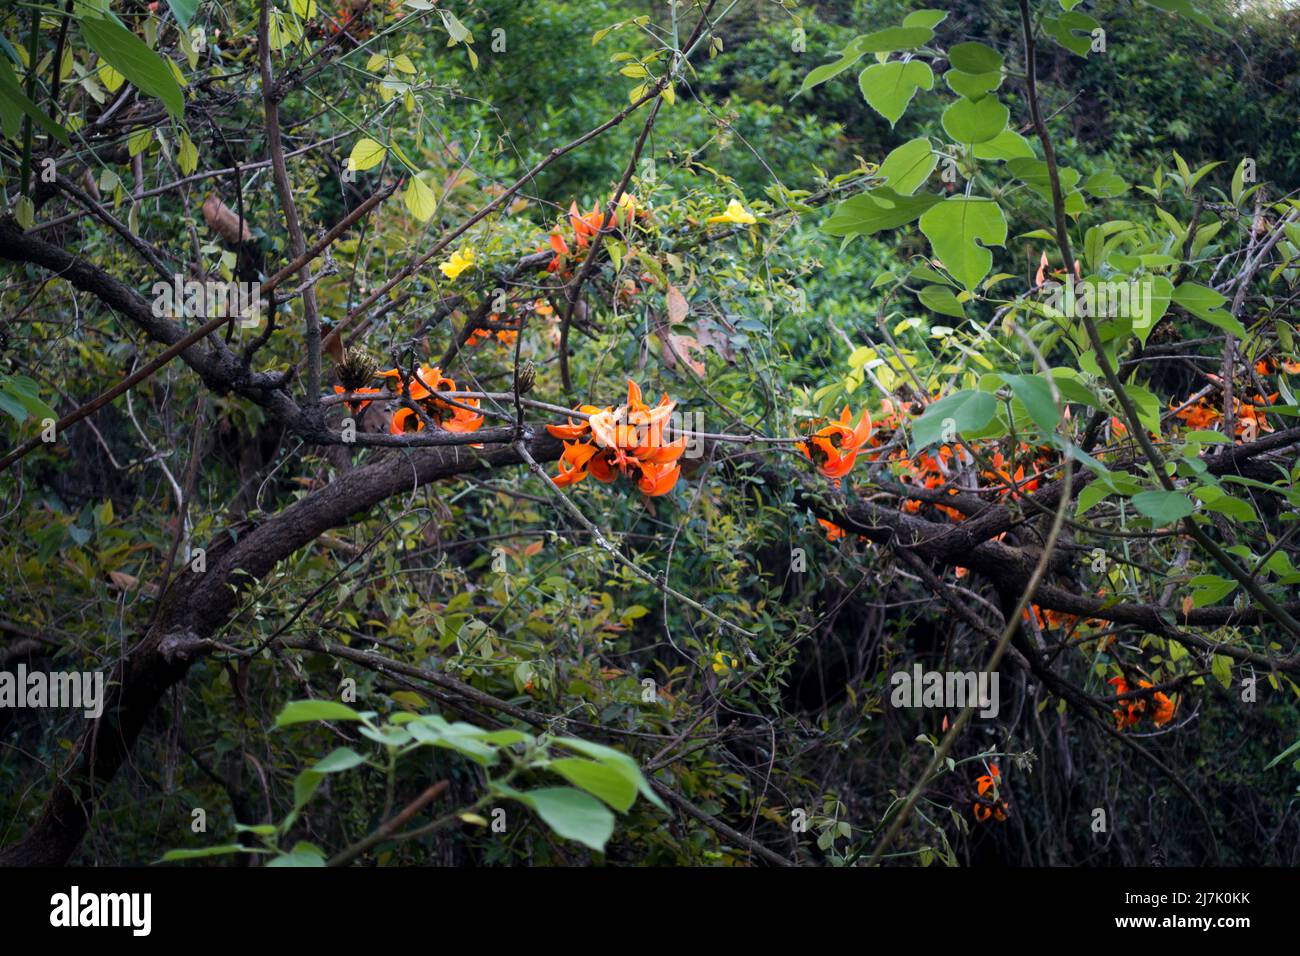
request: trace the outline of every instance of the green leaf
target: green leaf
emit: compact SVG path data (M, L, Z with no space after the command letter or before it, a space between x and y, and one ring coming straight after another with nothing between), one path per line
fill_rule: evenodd
M1175 491L1160 490L1142 492L1133 496L1132 501L1139 512L1157 522L1159 526L1169 525L1193 513L1194 509L1193 502L1185 495Z
M863 52L853 50L850 46L839 59L815 68L808 73L795 96L801 94L829 80L850 68L862 58Z
M991 393L974 390L961 390L931 404L912 424L911 452L915 453L941 440L944 434L945 423L950 420L957 435L980 430L989 424L996 411L996 400Z
M1023 404L1030 417L1039 427L1045 436L1053 434L1060 422L1060 412L1053 400L1050 384L1043 377L1036 375L1008 375L1004 377L1016 398Z
M31 101L21 89L9 60L0 54L0 106L9 106L4 112L5 119L4 128L6 135L14 135L17 131L17 114L15 110L27 115L39 126L65 147L70 147L71 143L66 129L48 116Z
M1099 23L1093 18L1078 12L1069 11L1056 18L1044 17L1041 22L1043 30L1061 46L1079 56L1086 58L1091 50L1091 32L1099 27Z
M386 146L372 139L363 137L354 146L349 157L349 169L353 171L363 171L374 167L382 161L387 152Z
M927 27L911 26L887 28L883 30L860 36L851 41L849 48L858 54L877 53L888 53L914 49L928 42L933 36L933 30Z
M1112 492L1103 481L1093 481L1087 485L1079 495L1076 512L1076 516L1082 515Z
M924 9L910 12L901 23L904 28L925 28L931 30L948 17L947 11L931 9Z
M942 126L955 142L966 144L976 144L992 140L1007 128L1009 109L993 96L987 96L977 100L962 98L951 104L942 115Z
M1226 655L1213 655L1212 660L1212 674L1221 684L1226 689L1230 689L1232 681L1232 659Z
M931 207L921 216L919 226L930 242L935 255L949 272L971 292L992 268L992 254L984 245L1002 246L1007 236L1006 221L999 206L990 199L953 197Z
M870 66L863 70L859 77L859 85L866 102L894 126L906 110L917 89L931 90L933 86L933 74L929 65L919 60L895 61Z
M918 196L902 195L887 187L883 187L852 197L839 204L831 216L821 225L824 231L835 236L858 235L869 235L881 230L894 228L913 221L927 210L943 201L941 196L924 193Z
M551 760L547 768L558 773L571 783L583 790L594 795L619 812L626 812L635 800L637 793L637 781L635 777L630 778L619 766L594 760L573 757Z
M1002 71L995 71L984 73L968 73L955 69L949 69L944 76L945 80L953 91L965 98L974 100L982 98L999 87L1002 81Z
M188 31L193 18L199 4L199 0L167 0L167 4L182 28Z
M327 700L304 700L287 703L275 720L275 724L278 728L300 723L316 721L363 721L363 716L352 708L338 702Z
M145 94L160 99L173 119L180 120L184 111L184 97L171 69L164 60L133 33L113 20L82 18L81 23L82 34L89 46L105 61Z
M877 175L885 180L884 184L898 194L911 196L926 181L937 164L938 159L927 137L920 137L909 141L891 151L878 168Z
M1129 185L1120 176L1110 171L1103 171L1087 177L1082 183L1082 189L1101 198L1114 198L1122 195L1129 189Z
M365 758L347 746L336 749L316 763L312 768L314 772L324 774L342 772L365 763Z
M1271 769L1290 756L1300 750L1300 740L1298 740L1285 750L1270 761L1264 768L1266 770Z
M1172 300L1197 317L1242 339L1247 338L1249 334L1241 322L1220 308L1227 300L1225 296L1212 289L1196 283L1184 282L1173 289Z
M973 152L976 158L990 160L1008 160L1018 158L1034 158L1034 153L1025 137L1013 130L1007 128L990 140L974 145Z
M1152 330L1167 311L1172 298L1174 287L1171 281L1163 276L1149 277L1143 280L1145 296L1142 310L1136 310L1132 318L1132 328L1144 346Z
M966 73L979 74L1002 70L1003 58L997 51L982 43L972 41L955 44L948 52L948 61L953 68Z
M299 841L291 851L278 855L267 863L267 867L281 868L288 867L308 867L312 868L325 867L326 863L323 851L317 845L304 841Z
M237 853L260 852L268 852L255 848L246 847L238 844L230 844L197 849L169 850L161 857L160 862L175 862Z
M437 208L437 201L430 187L421 180L418 175L412 175L409 180L407 187L404 191L403 196L405 204L415 218L422 222L428 221L433 215Z
M922 304L933 312L957 318L965 318L965 312L956 296L946 287L935 285L931 285L923 288L918 294L918 298Z
M608 808L594 797L580 790L568 787L556 787L509 793L532 810L560 837L576 841L598 852L602 852L614 829L615 818Z
M634 760L626 754L613 748L578 738L560 737L553 742L603 762L619 766L636 779L638 789L642 796L661 810L667 810L666 806L650 786Z
M1198 608L1214 604L1235 590L1238 586L1238 582L1232 579L1212 574L1194 576L1189 583L1193 589L1192 598L1193 606Z
M13 417L20 423L24 422L29 415L39 420L50 419L58 420L59 415L41 399L37 393L39 386L35 381L25 376L18 375L10 376L0 375L0 408Z
M1146 0L1147 4L1166 12L1180 14L1207 28L1222 35L1224 31L1219 28L1207 15L1192 5L1191 0Z

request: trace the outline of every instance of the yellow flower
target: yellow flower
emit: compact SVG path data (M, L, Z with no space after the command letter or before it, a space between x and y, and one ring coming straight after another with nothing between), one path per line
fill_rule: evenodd
M724 675L739 666L739 661L735 658L720 651L715 654L713 661L712 668L716 675Z
M630 223L640 210L643 208L633 194L625 193L620 197L617 207L616 219L620 218L618 212L622 214L623 221Z
M454 253L448 261L440 264L439 269L448 279L454 279L474 264L475 254L473 249L463 247Z
M731 199L724 213L707 218L707 223L730 223L748 225L757 223L755 216L746 210L739 200Z

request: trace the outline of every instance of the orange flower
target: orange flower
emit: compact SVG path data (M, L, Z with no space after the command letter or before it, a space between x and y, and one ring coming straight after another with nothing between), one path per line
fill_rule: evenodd
M612 483L621 476L635 481L642 494L650 498L667 494L675 485L681 471L677 461L685 449L685 435L673 442L665 441L663 431L676 405L665 395L655 407L644 402L640 388L629 379L627 403L617 408L582 405L579 410L587 419L576 423L570 418L567 424L545 426L552 436L565 440L565 450L561 457L556 485L562 487L579 482L589 474L604 483Z
M1181 420L1190 428L1197 430L1211 430L1222 417L1221 412L1210 404L1204 396L1197 402L1180 409L1175 413L1175 417Z
M990 773L977 778L976 783L978 800L973 805L974 816L978 822L986 822L991 818L1001 822L1007 820L1008 804L999 798L1000 772L997 764L990 764L989 769Z
M818 523L825 529L827 540L832 542L846 537L846 530L825 519L817 518Z
M1268 356L1256 362L1255 367L1256 372L1261 375L1267 375L1276 373L1280 366L1288 375L1295 375L1300 374L1300 361L1294 361L1289 359L1272 356Z
M819 471L828 478L839 479L848 473L855 463L858 452L870 437L872 429L871 415L864 410L856 426L852 426L852 414L849 407L845 406L839 419L831 422L819 429L805 441L797 443L795 447L811 461L816 463ZM817 463L812 451L818 452L824 460Z
M437 367L421 365L407 381L407 395L412 401L419 402L427 415L446 431L464 433L474 431L481 427L484 417L471 410L480 406L477 399L467 398L454 405L435 397L433 392L456 391L456 383L443 375ZM413 409L404 406L394 413L390 426L390 433L397 434L422 430L425 424ZM396 379L393 389L401 391L403 373L396 368L378 373L382 377Z
M563 269L564 261L576 252L587 249L591 240L600 232L621 225L630 225L639 212L639 206L634 197L625 193L612 216L606 217L599 204L595 205L590 213L582 215L575 201L571 203L568 219L574 235L574 249L570 248L563 235L557 229L548 234L548 244L556 255L547 266L547 271L554 272Z
M350 399L345 402L354 415L358 414L368 406L371 402L360 400ZM367 387L361 387L352 390L353 394L367 394L380 395L384 394L384 390ZM342 386L336 384L333 387L336 394L347 394L348 390Z
M499 344L509 347L514 347L518 334L518 328L516 323L513 327L502 327L505 323L501 316L496 314L490 314L487 321L498 327L476 327L466 341L466 347L473 347L495 338Z
M1153 701L1155 705L1153 720L1157 727L1161 727L1168 723L1172 720L1177 709L1176 697L1172 699L1167 695L1161 692L1156 692L1153 696Z

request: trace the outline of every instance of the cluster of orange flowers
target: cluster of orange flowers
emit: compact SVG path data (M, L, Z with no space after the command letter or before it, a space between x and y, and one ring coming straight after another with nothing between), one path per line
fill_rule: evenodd
M1262 432L1273 430L1266 418L1264 406L1271 405L1279 396L1276 392L1269 396L1257 395L1250 404L1234 397L1234 433L1237 438L1245 437L1249 440ZM1177 410L1174 415L1189 428L1200 430L1213 430L1223 417L1221 408L1216 407L1207 395ZM1171 409L1178 407L1171 404Z
M1138 724L1143 715L1147 713L1148 700L1144 697L1135 697L1121 700L1118 707L1113 712L1117 722L1117 729L1121 730ZM1177 700L1161 692L1150 694L1152 707L1150 711L1155 726L1161 727L1171 721L1177 709ZM1115 676L1107 682L1115 687L1117 695L1121 696L1136 690L1150 688L1154 686L1150 681L1139 679L1137 688L1131 687L1124 676Z
M419 403L426 414L444 430L465 433L477 430L483 423L483 416L472 411L480 405L477 399L465 398L457 406L433 396L433 392L456 391L456 381L442 375L440 368L422 365L408 380L409 399ZM424 423L416 412L407 406L395 411L390 424L390 432L397 435L423 430ZM393 391L401 391L402 372L396 368L377 373L379 377L394 379ZM351 399L346 402L355 415L368 406L370 401ZM353 394L386 395L384 390L367 387L353 389ZM338 394L346 394L347 390L338 384L333 389Z
M466 340L466 347L474 347L488 341L495 340L500 345L514 348L523 317L522 313L531 312L543 318L551 325L550 336L554 344L558 344L558 327L552 306L544 299L539 299L514 306L515 315L507 315L492 313L487 316L487 326L476 327Z
M1031 604L1022 613L1023 620L1035 622L1040 630L1057 629L1070 630L1082 624L1087 627L1098 628L1103 628L1107 626L1107 622L1100 619L1082 619L1073 614L1040 607L1039 605ZM1105 590L1099 592L1100 596L1104 596Z
M858 453L871 436L872 424L870 415L864 410L855 427L852 422L852 414L849 407L845 406L838 420L830 422L813 433L807 440L799 442L795 446L802 454L817 465L819 471L826 477L837 480L847 474L855 464Z
M547 430L552 436L565 440L555 484L562 487L581 482L589 473L601 482L612 483L620 476L636 481L638 490L648 498L666 494L674 487L680 474L678 461L686 446L685 435L671 443L664 440L664 428L676 405L665 394L657 406L646 405L639 386L629 379L627 403L617 408L583 405L577 410L587 416L585 420L564 425L548 425Z
M997 764L991 764L988 773L976 779L977 799L973 806L973 812L977 822L986 822L991 818L1001 822L1007 820L1009 807L1007 802L999 798L1000 772Z
M498 314L491 314L487 319L497 328L480 326L473 329L465 343L467 347L475 347L494 338L499 344L510 347L514 346L517 339L519 328L517 323L509 327L501 327L505 324Z
M559 272L563 275L569 275L564 270L574 255L588 248L591 239L604 229L631 225L638 214L638 204L635 198L629 194L624 194L611 216L607 218L598 203L589 214L583 215L575 202L571 203L568 219L574 234L572 247L559 230L554 230L549 234L548 242L555 255L547 267L547 272ZM546 247L541 247L538 251L544 251Z

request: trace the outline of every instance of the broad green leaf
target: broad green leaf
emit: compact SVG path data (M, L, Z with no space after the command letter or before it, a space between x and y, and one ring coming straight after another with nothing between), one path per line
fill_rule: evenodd
M304 867L313 868L326 867L326 862L323 851L316 845L300 840L291 851L278 855L266 864L268 868L297 868Z
M1211 668L1213 676L1218 680L1225 689L1230 689L1232 684L1232 658L1226 655L1213 655Z
M973 152L976 158L990 160L1008 160L1018 158L1034 158L1034 153L1025 137L1013 130L1007 128L990 140L974 145Z
M598 852L602 852L614 828L615 818L607 807L588 793L569 787L557 787L510 793L513 797L532 809L558 836L576 841Z
M910 448L913 454L945 438L945 429L950 427L956 435L977 431L988 425L996 411L996 400L991 393L974 390L962 390L937 401L928 406L923 414L912 423L912 437Z
M0 407L20 423L30 415L38 420L51 419L57 420L59 415L38 396L39 384L33 380L23 375L0 375Z
M966 318L965 312L960 302L948 288L936 285L931 285L923 288L918 294L918 298L925 307L936 313L957 318Z
M1064 48L1079 56L1086 58L1091 50L1092 40L1091 33L1101 25L1095 19L1082 13L1067 11L1057 18L1046 17L1041 20L1042 29Z
M942 124L944 129L956 142L964 144L976 144L991 140L1006 129L1010 111L995 96L987 96L977 100L962 98L955 101L942 113Z
M597 797L619 812L627 812L637 797L637 778L626 773L624 769L614 764L581 758L559 758L549 762L548 769L558 773L575 786Z
M7 106L5 114L7 118L4 125L6 135L14 135L17 131L17 111L29 116L42 129L48 133L61 144L67 147L72 146L66 129L44 113L27 97L18 84L17 78L7 57L0 53L0 107Z
M1156 521L1159 526L1169 525L1193 513L1194 505L1186 495L1175 491L1159 490L1142 492L1133 496L1132 502L1140 513Z
M1093 195L1103 198L1113 198L1123 195L1129 188L1128 184L1119 176L1113 172L1105 171L1088 176L1081 184L1082 188Z
M954 197L932 206L921 216L919 226L930 242L935 255L947 270L971 292L992 268L992 253L984 246L1002 246L1007 236L1006 221L999 206L990 199Z
M353 171L363 171L374 167L382 161L387 151L384 145L370 138L362 138L354 146L349 157L349 168Z
M1142 308L1133 310L1132 327L1144 346L1151 331L1167 311L1172 298L1174 288L1172 282L1164 276L1148 276L1140 280L1143 299Z
M942 198L936 195L924 193L917 196L902 195L887 187L883 187L849 198L838 205L831 216L822 225L822 229L832 235L840 236L855 235L869 235L881 230L895 228L912 221L934 206L943 202Z
M1212 574L1194 576L1189 583L1193 589L1192 596L1193 607L1202 607L1214 604L1235 590L1238 586L1238 582L1232 579Z
M428 221L433 215L437 207L436 199L430 187L421 180L418 175L412 175L403 194L405 204L415 218L422 222Z
M1147 4L1167 12L1180 14L1217 33L1223 34L1222 30L1203 12L1198 9L1188 0L1146 0Z
M831 79L850 68L860 60L864 53L849 47L838 59L822 65L815 68L808 73L795 96L805 92Z
M878 53L888 53L914 49L928 42L933 36L933 30L927 27L911 26L913 27L893 27L860 36L852 40L848 48L859 54Z
M365 762L365 758L347 746L336 749L316 763L311 769L317 773L334 773L351 769Z
M81 19L82 35L90 47L105 61L145 94L160 99L173 119L180 120L184 111L184 96L169 65L133 33L113 20L103 19Z
M1049 383L1039 375L1008 375L1004 377L1016 398L1023 404L1030 417L1039 427L1044 435L1050 435L1054 433L1060 421L1060 412L1053 400Z
M938 158L932 148L928 138L920 137L903 144L892 151L879 166L876 174L884 179L886 186L899 194L911 196L926 181L938 162Z
M167 0L167 4L182 28L187 32L199 4L199 0Z
M924 9L910 12L901 23L903 28L923 28L931 30L948 17L947 11L931 9Z
M636 779L638 788L643 797L661 810L668 809L650 786L634 760L626 754L611 747L578 738L560 737L553 742L603 762L614 764L624 768L624 771Z
M948 52L948 61L953 68L966 73L977 74L1000 71L1003 65L1003 57L997 51L982 43L972 41L955 44Z
M362 721L364 717L352 708L339 702L327 700L303 700L287 703L275 720L275 727L283 727L300 723L316 721Z
M1227 301L1226 297L1214 290L1196 283L1183 282L1173 290L1172 300L1199 318L1242 339L1247 338L1249 333L1238 319L1220 308Z
M929 90L933 88L933 73L927 64L919 60L895 61L870 66L863 70L859 77L860 89L867 103L890 122L892 128L903 114L918 88Z
M1082 515L1112 492L1103 481L1093 481L1086 486L1078 497L1076 516Z
M956 69L949 69L943 76L951 89L959 95L968 99L979 99L998 88L1002 81L1002 73L998 71L977 74L964 72Z
M224 845L195 849L169 850L161 857L160 862L176 862L239 853L264 853L269 851L247 847L237 844Z

